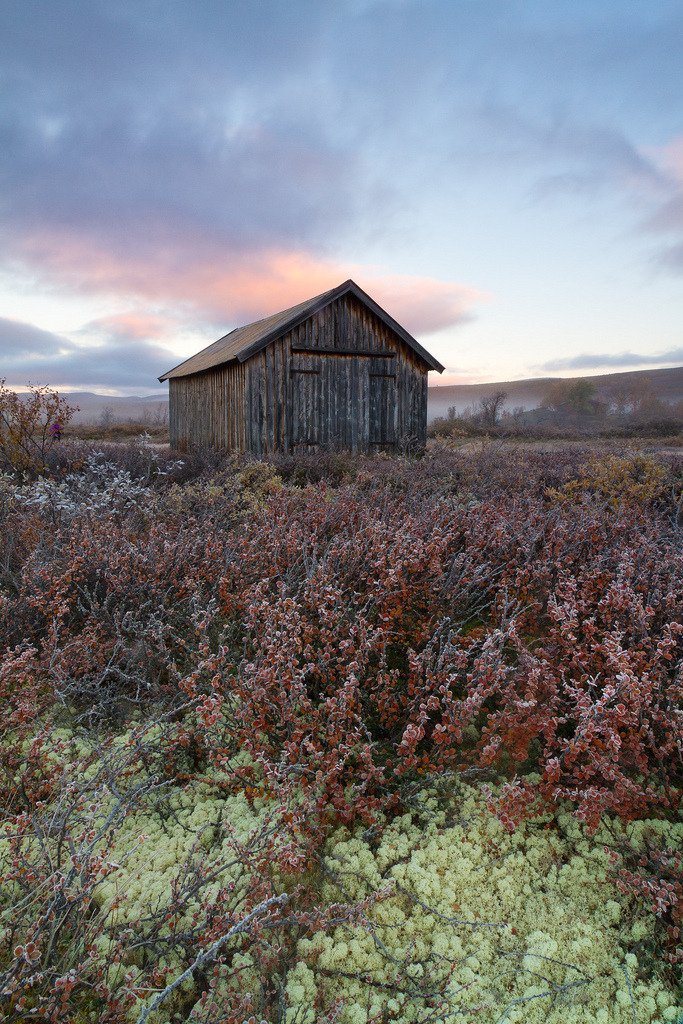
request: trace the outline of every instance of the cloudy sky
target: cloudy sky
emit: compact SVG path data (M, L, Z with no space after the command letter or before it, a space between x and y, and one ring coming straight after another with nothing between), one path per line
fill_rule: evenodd
M40 381L64 388L147 394L155 390L157 376L231 328L290 305L353 277L447 366L441 384L683 364L683 4L674 0L237 0L3 0L0 9L0 375L14 385Z

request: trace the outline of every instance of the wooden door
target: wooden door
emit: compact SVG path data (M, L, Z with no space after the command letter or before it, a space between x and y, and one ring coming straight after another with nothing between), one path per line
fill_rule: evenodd
M396 441L396 415L397 411L396 394L396 375L392 373L385 373L369 372L369 405L368 440L371 448L394 445Z
M321 439L321 403L320 370L316 368L293 368L291 372L291 437L293 450L304 450L312 446L319 446Z

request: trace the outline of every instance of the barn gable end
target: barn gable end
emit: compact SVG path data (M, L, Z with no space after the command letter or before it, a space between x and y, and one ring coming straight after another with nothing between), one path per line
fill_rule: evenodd
M239 329L160 378L169 380L171 443L176 446L186 443L209 445L231 451L246 451L260 457L273 453L338 448L354 451L394 450L424 443L426 434L428 368L444 369L418 343L351 281L339 288L254 325Z

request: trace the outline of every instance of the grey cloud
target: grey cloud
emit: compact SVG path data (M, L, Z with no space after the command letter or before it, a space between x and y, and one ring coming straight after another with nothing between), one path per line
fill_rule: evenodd
M568 126L560 139L556 138L551 145L557 144L567 160L575 162L575 170L541 176L531 191L536 199L551 197L562 193L595 197L601 194L615 194L631 206L639 221L635 227L640 233L667 237L673 241L660 244L653 258L654 265L676 272L683 271L683 187L680 179L664 171L637 151L626 138L611 130L576 130Z
M633 211L634 221L652 215L680 194L677 183L636 145L641 125L656 123L661 137L673 137L681 128L671 96L677 95L683 34L683 9L642 7L625 12L619 3L602 3L598 15L570 4L525 2L498 3L483 1L475 5L423 3L385 6L362 21L352 39L345 36L333 56L337 75L344 64L357 69L356 79L346 87L360 113L355 116L356 139L374 138L377 153L382 146L395 160L416 161L423 171L416 182L425 180L449 190L456 172L508 175L511 168L529 179L528 194L536 202L566 195L595 202L618 198ZM403 197L409 209L416 203L415 191Z
M46 379L56 386L70 385L117 388L138 388L149 390L160 387L157 379L162 370L178 363L178 358L162 346L146 344L141 342L130 342L70 353L68 358L45 367Z
M653 263L660 268L677 274L683 272L683 183L676 194L670 201L664 204L650 217L643 223L643 229L648 233L661 236L669 240L659 247L653 257Z
M25 256L35 264L48 263L56 235L73 245L107 247L119 260L133 251L139 260L165 249L182 265L216 249L239 254L277 245L328 247L336 230L345 230L369 195L377 208L390 190L366 169L361 152L335 139L326 122L315 80L316 40L328 6L309 0L293 5L208 2L165 6L152 2L91 4L34 2L0 10L0 26L6 58L0 78L4 97L0 109L0 149L5 155L0 173L0 199L6 252Z
M47 147L32 124L0 131L0 146L15 153L15 162L2 173L0 180L8 198L3 218L10 241L26 233L84 234L116 247L120 254L133 250L139 255L163 243L183 252L207 244L239 247L312 242L326 223L329 231L353 214L358 160L316 137L312 129L264 118L258 126L242 126L226 140L224 127L216 123L199 126L176 112L168 112L162 123L140 136L123 123L105 125L84 119L67 127Z
M683 364L683 347L666 351L657 355L629 352L601 354L595 353L584 353L573 357L552 360L539 365L539 370L552 372L575 369L594 369L609 367L660 366L667 364Z
M596 114L581 110L577 115L563 106L558 109L525 110L508 102L488 99L477 107L477 116L488 137L480 154L488 160L494 155L527 165L548 166L553 169L537 175L531 190L533 198L542 198L562 192L595 194L601 190L619 188L661 200L669 195L676 184L654 162L643 155L623 130L616 126L594 120ZM475 137L471 142L475 158L478 144Z
M645 224L645 228L654 232L661 233L683 232L683 187L679 186L676 194L669 201L665 202Z
M28 357L53 353L61 348L71 348L71 343L65 338L27 323L0 317L0 377L4 376L5 372L4 368L17 358L24 359Z
M144 388L158 388L157 375L178 362L178 358L164 346L139 339L126 338L122 330L108 336L104 335L95 343L77 345L67 338L44 331L33 325L0 318L0 377L5 377L9 385L48 384L55 387Z
M627 81L645 110L661 110L664 96L677 90L683 17L656 17L641 8L625 14L621 3L601 4L601 14L577 32L570 5L492 0L465 5L434 1L249 0L160 3L156 0L28 0L0 6L3 59L0 71L0 221L5 255L58 274L66 258L86 263L93 251L101 264L88 285L105 291L126 290L131 278L116 275L132 255L140 266L163 267L165 281L198 264L248 262L255 252L281 247L327 256L341 239L352 254L366 240L391 231L395 219L408 215L409 237L429 228L426 218L411 218L420 195L453 178L453 164L479 158L497 167L510 156L547 169L536 188L539 196L565 190L590 191L615 183L655 193L664 187L658 172L612 123ZM604 104L586 125L592 102Z
M538 144L551 156L575 163L576 170L541 177L536 186L536 195L542 195L562 191L594 191L602 187L620 186L631 190L659 196L671 190L672 182L653 162L644 158L623 133L606 126L587 126L563 119L538 133Z
M477 143L500 148L535 145L565 156L583 149L601 164L616 163L634 176L652 173L616 130L583 128L570 114L514 119L514 98L506 110L500 94L526 98L539 78L552 101L577 66L597 73L616 52L615 33L624 48L636 31L644 48L671 43L675 28L644 31L644 18L627 19L614 10L601 31L575 32L556 18L552 27L533 5L490 2L466 6L435 2L335 3L313 0L226 3L222 0L161 5L151 0L91 0L85 10L80 0L29 0L20 6L0 5L3 56L0 146L6 155L3 187L10 240L27 227L76 227L125 248L164 243L178 248L202 237L237 247L285 240L327 246L335 232L363 230L362 213L369 209L376 222L386 208L393 213L398 164L424 158L448 165L458 145L471 154ZM637 48L628 67L641 66ZM553 76L543 75L543 62L553 66Z

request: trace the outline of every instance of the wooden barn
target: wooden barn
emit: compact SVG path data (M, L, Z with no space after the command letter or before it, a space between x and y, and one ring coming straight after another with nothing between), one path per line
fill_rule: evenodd
M158 378L169 381L170 441L176 447L189 443L262 456L275 452L309 451L321 448L341 448L355 452L404 450L425 445L427 416L427 375L430 368L442 372L443 366L350 279L334 289L254 323L236 329Z

